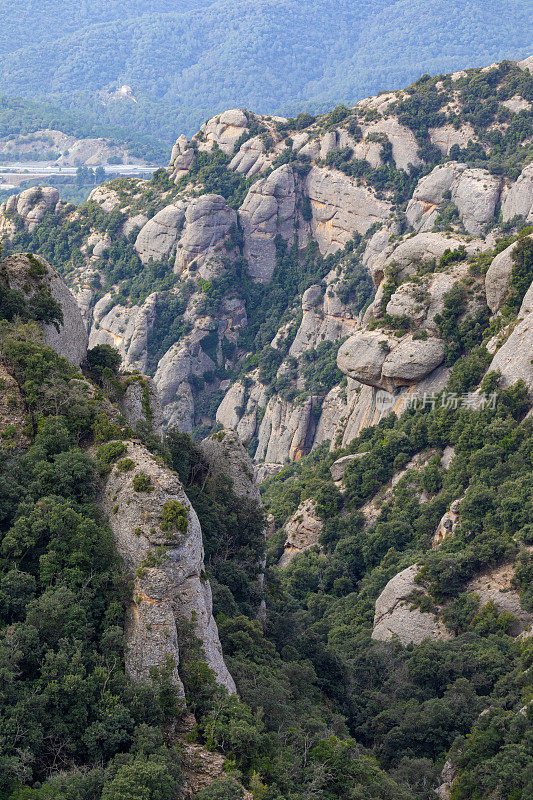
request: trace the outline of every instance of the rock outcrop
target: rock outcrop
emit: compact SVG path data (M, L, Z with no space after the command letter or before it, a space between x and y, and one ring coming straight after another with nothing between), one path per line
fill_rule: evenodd
M181 178L186 175L194 160L194 149L188 145L186 136L182 134L175 143L171 155L169 170L170 175L174 180L177 184Z
M435 613L424 612L409 599L413 592L421 588L414 580L419 570L416 564L395 575L386 585L376 602L373 633L372 638L377 641L390 642L396 635L402 644L419 644L425 640L446 640L453 637Z
M111 293L106 293L92 308L89 318L90 333L88 346L93 347L99 344L109 344L118 350L122 358L122 367L126 370L138 370L145 373L147 367L148 345L148 336L154 321L156 312L157 294L153 294L148 297L141 306L135 305L128 306L115 304Z
M376 287L380 284L388 267L394 264L400 271L402 278L415 273L418 266L434 259L438 261L447 250L454 250L464 245L468 256L481 252L489 247L481 238L474 239L449 232L445 233L429 231L407 236L386 246L381 246L379 252L371 251L370 256L366 262Z
M314 427L312 398L308 398L300 404L295 404L276 397L268 401L258 432L258 445L255 458L259 461L264 461L272 463L282 463L287 459L292 461L297 460L306 454L309 450L313 440Z
M247 129L248 123L248 119L245 113L240 109L230 109L210 119L201 127L198 135L199 145L199 149L211 149L215 143L225 153L232 153L235 143L239 138Z
M188 204L185 213L185 221L176 256L175 269L178 273L191 266L193 262L198 266L202 264L211 256L223 247L223 241L232 228L236 227L237 219L236 212L228 206L224 197L214 194L207 194L193 200Z
M388 412L400 413L407 399L444 387L448 372L442 364L445 346L437 319L443 310L446 293L459 281L472 317L483 309L481 271L471 266L474 257L493 247L515 218L531 219L533 198L531 165L524 166L517 181L512 173L500 177L476 166L482 159L469 160L472 147L482 147L489 157L495 147L463 119L462 71L434 85L442 101L443 124L429 129L430 141L449 157L426 174L428 161L435 163L434 149L422 148L396 105L408 97L399 90L364 99L344 114L290 120L233 109L210 118L190 141L182 134L173 147L166 182L123 179L96 187L89 197L112 221L60 203L55 189L31 190L9 200L0 212L0 235L10 247L18 230L33 232L44 214L54 213L58 225L82 223L84 233L75 258L64 266L80 305L92 346L108 342L119 349L125 369L151 373L161 397L165 423L189 431L218 422L236 432L247 447L257 445L254 461L265 464L264 475L326 441L345 446L365 425L375 424ZM161 260L161 274L151 287L152 293L140 302L138 290L124 301L131 281L115 278L108 259L111 244L136 234L135 247L142 265ZM510 382L513 374L528 377L523 351L530 341L523 316L514 330L510 325L488 344ZM262 341L267 325L257 319L261 312L246 287L246 271L254 282L268 284L278 266L273 292L288 292L283 320L268 341ZM255 347L258 321L262 346L271 346L281 362L270 384L259 383L257 365L250 363L235 383L227 382ZM484 286L491 310L496 314L504 300L510 272L510 250L495 257ZM516 90L502 95L498 129L504 134L531 103ZM310 363L318 358L317 373L340 346L338 365L347 378L327 390L311 377ZM410 200L404 203L397 195L415 183L411 165L422 171ZM209 181L192 168L197 153L207 162ZM290 272L298 249L302 297ZM283 264L279 263L279 236L289 249ZM405 171L405 181L394 182L388 168ZM374 297L361 271L367 270L376 289ZM510 358L509 347L518 343L523 350ZM505 231L496 215L501 203ZM170 262L176 275L162 275ZM214 185L221 194L202 194ZM254 336L240 336L251 325ZM215 147L225 155L211 157ZM138 289L138 273L130 285Z
M521 634L529 636L533 635L533 613L525 610L521 605L518 591L513 586L515 571L513 564L508 563L484 571L471 580L467 586L467 591L477 596L480 608L491 602L499 612L505 612L512 615L515 619L511 631L514 636Z
M484 227L493 216L499 199L501 186L500 180L483 169L470 169L464 164L453 163L437 167L428 175L421 179L407 207L406 215L409 222L417 231L426 231L432 229L439 213L439 206L447 196L456 207L467 232L479 236Z
M444 540L452 536L453 536L459 520L459 508L462 498L459 498L452 502L448 511L442 517L433 536L432 542L432 546L435 550L441 545Z
M522 217L528 222L533 222L533 164L529 164L524 168L516 181L507 191L502 202L502 213L503 221L506 222L517 217Z
M58 166L65 167L72 166L76 167L84 165L88 167L97 167L104 164L109 163L109 159L119 159L125 163L132 164L142 164L143 160L134 156L126 149L110 140L102 138L78 138L55 129L48 129L34 131L30 136L23 133L13 134L0 138L0 157L12 157L16 154L17 160L32 161L39 161L45 153L48 161L52 161Z
M375 223L384 222L390 215L390 206L384 201L379 199L366 187L358 186L341 172L313 166L307 176L305 188L310 201L312 213L311 228L313 237L318 242L321 252L326 255L337 251L353 238L354 231L363 234Z
M414 592L427 594L415 580L420 568L416 564L395 575L386 585L376 602L372 639L387 642L397 636L403 645L418 644L426 639L435 640L447 640L453 637L440 618L441 609L434 607L433 611L422 611L414 601ZM527 611L521 606L519 594L513 586L515 571L514 564L508 563L481 572L466 584L464 591L477 597L480 610L490 602L499 613L505 612L515 617L510 630L513 636L528 636L532 634L533 620L533 613Z
M200 443L199 447L209 467L209 471L211 476L224 475L231 480L233 492L237 497L260 504L261 496L255 479L253 464L247 452L244 448L238 436L233 431L219 431L206 438Z
M0 443L0 452L14 448L27 445L29 441L24 429L27 419L27 410L19 386L2 362L0 349L0 430L1 434Z
M157 390L152 379L147 376L139 374L127 377L123 380L124 392L120 402L120 408L128 425L135 431L140 423L146 425L157 434L161 435L163 428L163 414Z
M63 319L55 324L43 324L42 327L46 343L75 366L79 366L85 359L87 351L87 334L80 311L72 294L60 276L43 258L25 254L15 254L1 261L0 281L5 282L7 288L20 291L28 298L33 298L43 291L49 292L52 298L60 305Z
M128 673L136 680L147 680L152 668L164 668L170 658L174 683L183 691L179 675L179 652L183 626L190 627L202 645L206 663L214 672L219 683L231 692L235 692L235 685L224 662L216 624L212 614L211 588L204 572L202 534L198 518L188 499L176 474L165 468L139 443L129 442L125 456L133 462L123 467L120 462L113 468L106 482L103 500L117 547L127 570L135 574L134 589L126 620L126 665Z
M363 383L392 393L400 387L416 384L432 372L443 362L445 354L444 345L440 339L430 338L415 341L412 337L406 337L399 342L380 333L369 332L356 334L348 339L339 350L337 361L340 370L351 377Z
M302 502L296 511L285 524L286 538L284 546L284 551L278 563L278 567L286 567L293 559L297 555L319 544L319 538L323 528L323 522L317 515L314 502L311 498Z
M169 256L178 239L185 215L185 209L182 203L168 205L160 211L141 228L135 243L135 248L144 265L152 259L156 261Z
M295 180L292 168L287 164L275 170L266 178L260 179L252 185L238 213L244 236L244 254L248 262L248 271L252 278L263 283L268 283L274 271L276 260L276 250L274 239L278 234L287 240L292 240L295 232L297 214L296 205Z
M526 293L519 312L516 324L505 342L496 353L489 367L489 371L499 371L502 377L501 384L505 387L509 386L520 380L524 381L528 389L530 397L533 402L533 366L532 362L533 346L533 283Z
M494 258L486 273L485 281L485 285L487 304L494 314L501 306L507 294L509 288L513 263L511 256L516 245L513 243Z
M357 453L344 456L336 460L330 467L330 472L334 482L342 482L346 468L350 463L357 460L365 455L365 453Z
M34 187L23 191L18 195L13 195L9 197L5 204L0 205L0 239L4 236L13 233L16 229L14 217L18 216L22 221L24 228L31 232L42 220L47 211L55 209L59 201L59 191L53 187Z

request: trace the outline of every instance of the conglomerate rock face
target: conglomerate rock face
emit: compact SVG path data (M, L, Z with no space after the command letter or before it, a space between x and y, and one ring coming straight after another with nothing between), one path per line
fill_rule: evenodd
M254 279L266 284L271 279L276 263L276 249L274 240L277 234L290 241L295 233L298 214L294 172L289 165L279 167L266 178L261 178L252 185L239 212L239 220L242 227L245 243L244 254L247 259L249 274Z
M439 213L439 207L448 193L450 200L457 208L461 220L467 232L476 235L481 235L484 227L493 216L501 192L501 180L484 169L468 169L466 164L453 163L437 167L428 175L420 180L406 211L409 223L418 231L431 230Z
M511 327L512 329L507 339L496 353L489 367L489 371L500 371L502 378L503 386L509 386L520 380L525 381L531 400L533 400L533 283L527 291L518 314L516 325Z
M134 589L126 620L126 664L129 675L138 680L148 680L151 668L164 669L170 659L175 684L183 691L179 673L180 638L184 636L183 626L189 626L201 643L207 664L214 672L219 683L231 692L235 692L235 685L224 662L216 624L212 614L211 589L204 570L202 534L198 518L185 493L177 475L164 467L139 443L129 442L124 457L131 460L125 470L119 462L112 470L107 480L104 493L104 508L108 516L117 548L124 561L126 569L134 575Z
M453 635L445 626L441 616L442 608L433 607L432 611L422 611L417 603L414 593L425 595L423 588L416 580L419 570L418 565L413 565L394 576L386 585L376 601L372 638L378 641L388 642L397 637L402 644L419 644L425 640L449 640ZM532 636L533 615L522 607L518 592L513 587L515 568L513 564L507 563L478 574L465 585L465 592L474 596L480 610L489 603L493 604L498 612L506 612L512 616L511 633L515 636Z
M306 499L298 508L285 524L286 538L284 546L284 551L278 563L278 567L286 567L293 559L297 555L312 547L319 546L319 538L323 528L323 521L318 517L315 508L314 500Z
M74 297L61 277L43 258L25 254L14 254L0 262L0 285L4 284L6 289L20 292L31 300L44 290L61 306L62 320L52 324L42 324L45 342L75 366L79 366L85 359L87 351L87 335L80 311Z
M376 601L373 633L372 638L379 641L391 641L394 637L398 637L402 644L419 644L426 639L433 640L446 640L451 638L451 634L447 630L445 626L434 613L421 611L409 598L419 587L414 580L418 572L418 566L414 565L400 572L389 581Z
M435 85L441 102L440 123L429 127L426 149L398 105L412 98L412 90L384 93L322 116L301 115L295 120L231 109L208 120L189 142L182 133L173 147L166 181L121 180L97 186L90 195L91 216L62 203L55 188L31 189L14 196L0 207L0 239L9 246L54 221L55 229L84 222L75 256L63 267L82 313L91 346L109 343L120 351L125 369L150 373L161 400L164 425L203 435L216 423L236 432L266 474L304 455L323 441L344 446L366 426L375 424L387 413L401 411L406 401L446 386L448 345L439 324L450 293L462 293L467 303L457 324L483 313L500 314L512 285L514 242L491 256L495 242L516 224L533 220L533 169L524 161L504 174L490 165L490 145L462 114L461 80L468 74L461 71ZM528 299L513 323L493 322L499 333L489 344L494 368L501 370L506 385L521 378L531 387ZM530 114L531 102L517 94L497 102L500 113L493 132L497 138ZM263 308L278 300L286 292L286 308L268 342L258 330L267 324L271 310L257 323ZM241 372L244 357L256 357L263 347L273 351L270 374L253 362ZM394 186L411 186L399 199L391 185L383 183L385 173L395 175ZM125 254L117 271L108 255L118 243ZM329 380L313 380L313 363L321 376L328 358ZM471 263L484 252L488 258L473 276ZM258 302L248 285L265 286L265 293ZM487 155L469 160L472 147Z

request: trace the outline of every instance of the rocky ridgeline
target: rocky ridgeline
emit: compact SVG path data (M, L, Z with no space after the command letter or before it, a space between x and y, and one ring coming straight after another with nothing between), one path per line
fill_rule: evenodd
M470 261L493 247L504 225L512 230L513 220L533 221L533 164L510 172L506 177L456 159L470 147L491 154L462 112L462 86L470 73L460 72L434 83L441 107L427 133L427 145L445 161L432 167L404 111L414 90L385 93L315 119L302 114L297 120L256 115L234 108L207 121L190 142L181 135L173 149L166 177L160 181L121 180L100 186L90 195L93 203L118 223L111 233L94 224L84 235L68 279L87 325L90 345L110 343L120 350L125 368L151 372L161 399L165 424L187 431L216 423L237 433L261 466L261 475L271 474L288 460L296 460L325 440L341 446L391 410L401 411L407 399L441 390L447 381L446 348L438 322L448 292L455 286L465 290L468 302L461 318L481 312L486 300L495 315L509 290L513 245L495 257L485 277L470 275ZM281 361L270 385L253 366L239 374L240 359L251 351L241 344L253 314L240 287L243 267L252 281L266 286L275 273L279 248L283 242L301 252L313 242L331 268L290 305L270 345ZM162 261L176 277L173 288L153 291L142 301L117 300L118 285L106 286L105 255L116 242L125 242L127 236L143 266ZM8 243L21 228L31 232L51 213L67 225L81 219L82 211L67 208L47 189L13 198L0 210L0 233ZM526 298L516 327L503 330L488 344L506 383L523 377L533 391L533 380L527 352L531 347L530 300ZM306 359L322 342L339 348L336 364L346 379L326 391L308 389L302 372ZM531 102L518 94L497 101L498 112L489 126L495 141L531 112ZM375 293L363 316L349 291L355 257L360 268L371 277ZM240 197L206 192L214 183L202 169L216 153L220 154L223 179L239 186ZM154 347L154 337L163 340L172 321L165 318L163 335L159 329L167 303L181 296L184 310L175 312L184 325L169 346ZM399 200L389 183L382 189L371 174L383 167L403 181L416 180L408 200ZM512 68L517 75L531 66L528 60ZM208 301L216 287L222 287L216 303ZM275 388L280 382L292 389L289 393Z

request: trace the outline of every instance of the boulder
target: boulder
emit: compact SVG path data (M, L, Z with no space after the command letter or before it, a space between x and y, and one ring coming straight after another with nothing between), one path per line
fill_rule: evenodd
M356 453L344 456L336 460L330 467L330 472L334 481L338 482L343 480L345 470L348 464L365 456L367 453Z
M338 351L337 362L339 369L350 377L360 382L388 392L394 392L400 387L418 383L432 372L443 362L445 354L444 343L439 339L415 340L410 336L405 337L398 343L390 337L380 332L361 332L353 335L342 344Z
M436 615L430 612L422 612L418 606L414 606L407 598L416 590L420 590L420 586L414 581L419 569L416 564L399 573L388 582L376 601L372 638L377 641L390 642L396 635L403 645L412 644L419 644L426 640L440 641L451 639L452 635Z
M135 248L143 264L147 265L150 260L158 261L169 256L178 239L185 216L185 209L183 203L168 205L160 211L142 227L135 242Z
M342 372L352 378L370 386L381 387L381 370L391 346L391 340L386 335L376 332L361 332L355 334L342 344L337 354L337 365Z
M205 576L202 532L198 518L185 493L177 475L159 463L142 445L130 441L126 456L134 462L133 470L123 471L118 465L112 469L105 486L103 501L117 548L129 573L134 573L134 587L126 618L126 669L132 678L139 681L149 681L151 668L163 668L169 656L173 663L173 681L183 695L183 689L179 675L180 622L192 626L194 633L201 643L206 663L214 671L217 681L230 692L235 692L235 684L224 662L216 623L212 614L211 586ZM183 508L186 519L185 529L180 529L177 524L165 523L163 516L171 507ZM149 481L148 491L139 491L134 488L134 477L144 475Z
M415 340L411 337L404 337L398 345L387 356L383 365L381 374L383 383L382 388L392 391L400 386L415 384L431 373L444 361L445 353L444 343L440 339L432 338L425 340Z

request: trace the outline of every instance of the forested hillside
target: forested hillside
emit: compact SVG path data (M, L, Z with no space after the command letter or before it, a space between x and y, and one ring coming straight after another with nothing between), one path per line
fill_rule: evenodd
M15 140L20 136L30 136L38 131L49 130L58 131L81 139L94 138L105 138L126 148L134 156L145 160L150 163L164 163L168 156L169 146L159 138L143 134L120 126L102 122L101 116L97 112L93 113L87 109L77 108L70 110L45 102L39 103L31 100L0 95L0 138L6 141Z
M525 56L531 40L531 17L527 5L516 0L464 3L436 0L425 3L385 0L336 3L331 0L309 0L305 3L270 0L261 3L237 2L190 2L60 3L51 1L44 3L0 3L0 44L3 54L0 93L58 101L61 107L170 140L181 130L189 136L209 115L238 104L265 113L296 113L301 110L323 110L337 102L351 103L377 91L408 83L423 72L433 73ZM99 91L115 89L124 84L132 86L137 103L126 99L102 104Z

